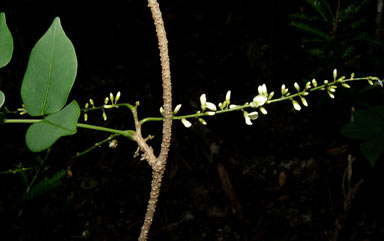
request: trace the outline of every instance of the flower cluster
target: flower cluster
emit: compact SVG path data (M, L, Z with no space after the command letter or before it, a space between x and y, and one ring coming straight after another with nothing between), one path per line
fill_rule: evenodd
M268 93L267 89L266 84L261 84L263 85L258 86L258 95L254 97L252 101L249 105L250 107L254 108L258 108L261 113L265 115L268 113L264 106L264 105L268 103L269 99L270 101L274 95L274 92L272 92ZM257 111L253 111L249 113L247 111L243 110L243 116L245 119L245 123L248 125L253 125L252 120L256 120L257 119L259 115Z
M259 116L259 112L265 115L268 113L264 105L271 103L287 100L291 101L294 110L300 111L303 106L308 107L308 103L306 97L311 91L322 90L326 91L330 98L335 98L335 94L338 84L346 88L350 88L347 82L354 80L354 75L353 73L349 79L345 79L345 76L338 77L337 70L333 69L333 81L324 80L324 84L318 85L316 79L306 82L305 85L300 86L300 84L296 82L294 84L295 93L291 94L284 83L281 87L281 97L273 100L274 92L268 92L266 84L258 85L258 94L253 98L251 102L248 102L242 105L231 104L230 97L231 99L231 91L227 92L224 101L218 104L219 111L215 104L207 101L206 93L200 96L200 102L201 110L197 111L195 114L177 117L177 119L180 119L183 125L188 128L192 126L192 123L187 118L197 118L204 126L208 123L201 117L206 116L212 116L216 114L233 111L242 111L245 122L248 125L253 125L252 121L257 119ZM383 85L379 78L375 77L358 78L360 79L367 79L369 84L373 85L376 80L379 85ZM252 111L246 111L250 108L257 109ZM180 109L176 107L174 113L176 113Z
M104 121L108 120L107 119L107 116L105 110L105 109L118 108L117 103L119 100L121 96L121 92L119 90L115 96L111 93L110 93L108 98L107 96L104 100L104 104L100 107L96 107L94 102L93 99L89 99L89 102L86 103L84 107L84 120L86 123L88 119L88 115L87 111L94 109L101 109L102 111L102 116ZM91 109L90 107L91 105Z

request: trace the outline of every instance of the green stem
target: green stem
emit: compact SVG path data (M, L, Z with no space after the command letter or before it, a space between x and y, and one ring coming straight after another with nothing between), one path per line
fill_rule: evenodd
M98 147L107 142L120 135L118 134L112 134L112 135L105 139L101 141L96 143L91 147L81 152L76 154L74 157L75 158L79 157L86 154L87 153Z
M94 125L79 123L77 123L77 127L101 131L117 134L127 137L132 140L133 140L133 136L134 132L133 130L121 130L103 127ZM4 123L18 123L16 124L25 123L30 123L28 124L36 123L40 121L42 121L42 119L6 119Z

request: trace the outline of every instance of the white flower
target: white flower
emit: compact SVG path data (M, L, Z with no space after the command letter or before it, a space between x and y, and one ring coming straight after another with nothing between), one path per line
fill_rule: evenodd
M245 123L248 125L253 125L253 124L250 117L248 116L248 112L244 111L243 114L244 119L245 117Z
M266 96L262 95L258 95L253 98L253 102L250 103L250 106L254 108L256 108L265 104L268 99Z
M206 96L207 95L203 94L200 96L200 100L201 106L202 111L205 111L206 108L212 111L216 111L217 110L216 105L210 102L207 102L206 100Z

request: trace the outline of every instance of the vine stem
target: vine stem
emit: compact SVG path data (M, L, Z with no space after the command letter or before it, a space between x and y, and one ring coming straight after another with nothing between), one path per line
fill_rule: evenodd
M153 152L152 148L149 148L141 134L141 124L138 119L136 109L131 109L134 116L136 129L134 137L138 144L140 149L144 152L143 156L149 163L152 167L152 179L150 197L148 202L147 209L144 220L138 240L141 241L146 241L153 219L160 192L161 185L170 146L172 122L172 95L170 65L168 51L168 42L161 11L157 0L148 0L148 6L150 9L156 30L158 42L162 72L163 102L164 113L162 142L159 156L155 159L153 156Z
M109 128L104 127L100 126L93 125L81 123L77 123L76 127L101 131L121 135L127 137L132 140L134 139L134 131L132 130L121 130ZM23 124L21 123L30 124L36 123L42 121L43 121L43 119L5 119L5 122L3 123L9 123Z

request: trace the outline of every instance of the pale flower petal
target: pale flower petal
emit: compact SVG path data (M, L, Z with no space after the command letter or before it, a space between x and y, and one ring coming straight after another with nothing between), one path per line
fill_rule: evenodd
M206 102L205 105L206 108L212 111L216 111L217 110L216 105L210 102Z
M257 119L259 115L258 112L254 111L255 112L248 113L247 116L252 120L256 120Z

